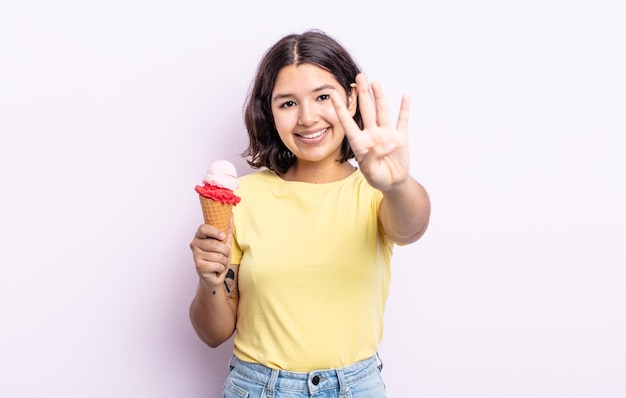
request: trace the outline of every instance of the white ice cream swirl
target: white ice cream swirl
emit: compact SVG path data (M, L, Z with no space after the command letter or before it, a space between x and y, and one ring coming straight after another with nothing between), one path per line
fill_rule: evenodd
M237 172L235 166L230 162L226 160L219 160L212 162L203 181L204 182L211 185L232 190L239 188L240 184L237 178Z

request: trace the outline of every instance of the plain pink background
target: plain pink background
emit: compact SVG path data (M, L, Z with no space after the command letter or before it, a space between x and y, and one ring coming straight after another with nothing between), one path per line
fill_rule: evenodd
M398 1L237 2L215 5L208 1L186 0L167 4L136 0L80 3L66 0L49 3L29 0L0 5L0 178L3 190L0 212L0 397L107 397L194 398L219 396L232 344L211 351L193 333L186 313L197 281L188 244L202 216L193 188L216 157L232 160L243 174L250 171L238 156L246 142L241 116L243 101L258 61L265 49L283 34L318 26L339 39L352 51L371 78L382 81L395 116L402 92L412 95L411 136L412 173L429 189L434 207L430 230L418 244L397 249L393 261L393 280L381 353L390 397L470 397L626 397L625 255L624 251L626 115L626 29L621 1L425 2L410 3Z

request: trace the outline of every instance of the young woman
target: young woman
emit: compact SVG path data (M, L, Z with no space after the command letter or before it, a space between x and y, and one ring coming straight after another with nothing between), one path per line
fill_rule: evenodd
M386 397L376 350L383 334L383 317L390 281L390 261L394 244L412 244L424 234L430 217L430 202L426 191L409 173L408 125L409 99L403 96L396 126L392 127L380 84L370 85L348 52L335 40L319 30L284 36L267 51L259 66L246 106L245 119L250 144L244 154L251 166L260 170L240 178L241 188L236 192L243 199L235 209L230 231L220 231L208 224L200 225L190 245L199 277L197 292L190 309L190 317L197 334L208 345L215 348L235 334L231 372L224 385L224 397L308 397L316 392L326 397Z

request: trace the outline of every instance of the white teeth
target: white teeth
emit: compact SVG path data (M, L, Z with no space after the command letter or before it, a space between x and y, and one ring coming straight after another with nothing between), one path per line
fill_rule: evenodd
M327 130L327 127L326 129L321 130L315 133L308 135L302 135L300 136L306 139L311 139L316 138L324 134Z

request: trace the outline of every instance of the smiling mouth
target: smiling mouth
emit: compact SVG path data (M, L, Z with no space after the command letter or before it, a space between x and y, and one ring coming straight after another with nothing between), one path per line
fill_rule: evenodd
M305 139L314 139L319 137L326 133L328 131L328 127L313 133L304 135L305 134L295 134L298 136Z

